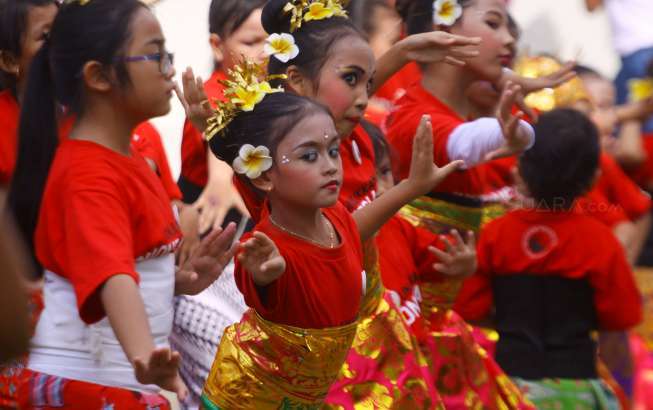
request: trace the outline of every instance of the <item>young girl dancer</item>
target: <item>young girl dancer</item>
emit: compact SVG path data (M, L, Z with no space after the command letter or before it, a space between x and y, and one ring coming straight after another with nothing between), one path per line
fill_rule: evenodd
M186 391L177 374L179 356L166 347L172 321L172 297L174 293L196 293L215 280L236 248L230 246L235 227L211 234L188 263L175 272L174 252L181 238L167 195L144 159L130 148L133 129L141 122L169 112L174 70L158 21L145 5L136 0L87 0L66 2L53 22L49 38L34 58L25 90L21 116L19 154L9 202L19 226L45 273L44 295L45 306L32 341L28 368L15 374L20 408L135 408L168 407L167 401L157 393L161 387L185 397ZM55 110L58 103L69 108L76 119L69 138L59 143Z
M425 118L417 136L413 170L408 178L375 202L351 215L337 200L342 182L342 168L339 152L340 138L329 113L324 107L304 98L273 90L267 81L261 81L251 63L236 72L230 85L231 101L219 109L215 119L215 130L221 130L210 142L212 152L233 166L241 182L265 197L261 217L253 235L248 235L238 259L236 270L237 282L251 309L240 323L225 331L202 401L207 408L229 408L237 406L256 408L300 407L312 408L320 404L339 372L356 331L357 319L367 280L362 264L362 244L406 201L453 172L461 163L452 163L441 169L433 165L429 134L430 125Z

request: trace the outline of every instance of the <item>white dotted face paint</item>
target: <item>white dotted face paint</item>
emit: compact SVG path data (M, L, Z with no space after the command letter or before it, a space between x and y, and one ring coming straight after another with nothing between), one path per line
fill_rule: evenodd
M281 159L281 164L286 164L290 163L290 159L287 156L283 155Z

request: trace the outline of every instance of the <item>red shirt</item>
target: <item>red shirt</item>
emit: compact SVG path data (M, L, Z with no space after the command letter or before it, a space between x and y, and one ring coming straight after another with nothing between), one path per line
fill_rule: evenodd
M467 320L477 320L487 316L493 304L491 281L493 276L523 274L561 277L571 279L587 279L594 290L594 304L601 329L619 330L631 327L640 322L642 317L641 298L622 247L609 229L598 221L578 211L556 212L532 209L513 211L491 222L481 231L478 246L478 272L466 281L456 303L456 311Z
M154 126L148 122L144 122L135 129L133 134L131 146L145 158L152 160L156 164L158 174L166 192L171 200L182 200L182 195L177 183L173 179L169 166L165 150L162 143L160 135Z
M403 96L408 88L421 80L422 74L417 63L411 62L403 67L402 69L397 72L380 87L374 95L375 97L382 98L391 102L396 101Z
M341 245L332 249L320 247L285 232L271 223L267 209L263 211L261 220L254 230L265 233L274 241L286 262L286 271L275 281L264 288L257 288L250 273L244 270L241 264L236 260L235 277L238 287L243 294L247 305L253 308L264 318L273 322L308 329L335 327L351 323L357 318L363 291L362 248L360 238L355 222L347 210L339 203L333 207L323 209L324 214L331 222L336 229L341 239ZM243 242L252 235L248 234L243 238Z
M427 250L429 246L441 247L439 237L427 230L415 227L399 216L393 216L380 230L376 238L379 255L380 269L384 286L390 291L395 303L402 313L408 325L414 327L421 315L420 309L421 295L419 288L419 281L430 281L442 276L433 269L432 265L438 261L437 257Z
M15 99L9 90L0 92L0 186L6 186L10 184L15 166L17 148L17 132L20 109Z
M647 189L653 186L653 134L647 133L642 135L643 148L647 156L645 161L640 165L631 170L627 172L633 180L641 187Z
M88 323L95 322L105 317L98 291L110 277L120 274L128 274L138 281L135 263L137 259L159 256L173 252L180 242L181 234L172 212L169 199L160 182L142 157L134 152L131 157L122 155L92 142L75 140L64 140L58 149L48 177L35 236L36 254L43 267L69 280L75 291L81 319Z
M185 179L194 184L201 187L206 186L208 179L208 169L207 160L208 150L207 145L199 131L195 129L191 122L187 119L184 124L181 148L181 174ZM221 71L215 71L210 78L204 85L206 94L213 106L213 100L224 100L224 86L219 81L227 79L226 75Z
M376 171L374 154L374 150L371 139L360 124L358 125L349 136L342 141L340 147L340 153L342 161L343 171L343 182L339 197L339 201L351 212L363 207L371 202L376 197Z
M439 166L444 166L450 162L447 152L447 143L450 135L457 127L465 123L465 120L442 102L423 88L420 84L414 84L397 103L397 110L389 117L388 140L399 155L399 173L402 178L408 177L412 155L412 148L414 136L423 115L426 114L430 115L433 129L434 153L434 161ZM486 189L484 168L477 166L469 169L455 172L435 188L435 192L441 192L473 196L480 196Z
M623 171L614 159L606 154L602 154L600 159L601 175L597 183L596 188L602 192L611 203L619 205L623 210L630 220L636 220L648 213L651 207L651 201L650 196L642 191Z
M498 190L507 186L513 186L515 182L513 176L513 168L518 167L518 161L516 156L512 156L493 160L482 165L485 169L485 182L490 190Z

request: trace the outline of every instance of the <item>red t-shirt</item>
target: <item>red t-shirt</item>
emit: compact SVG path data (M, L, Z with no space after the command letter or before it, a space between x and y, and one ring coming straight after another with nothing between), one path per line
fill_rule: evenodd
M241 264L236 260L235 277L238 287L243 294L247 305L253 308L264 318L273 322L308 329L335 327L351 323L357 319L363 290L362 248L359 234L355 222L347 210L339 203L333 207L323 209L324 214L331 222L336 229L341 240L340 246L332 249L320 247L283 231L270 222L267 207L263 210L262 219L254 230L265 233L274 241L286 262L286 271L275 281L264 288L257 288L250 273L244 270ZM242 240L246 240L252 235L248 234Z
M145 158L152 160L156 164L158 174L166 192L171 200L182 200L182 195L180 190L173 178L169 166L165 150L162 143L160 135L154 126L148 122L144 122L137 127L134 131L131 144L133 148Z
M395 303L402 313L407 324L414 327L421 315L420 309L421 295L419 288L419 281L431 281L442 276L431 267L434 263L438 262L438 258L427 250L429 246L441 248L439 237L427 230L415 227L399 216L393 216L380 230L376 238L379 255L380 269L383 283L387 290L390 291Z
M81 319L88 323L96 322L105 317L98 291L109 278L118 274L128 274L138 281L135 265L136 259L160 256L174 251L181 240L181 234L173 214L169 199L160 182L142 157L134 151L131 157L122 155L92 142L76 140L64 140L59 147L50 171L43 198L35 239L36 254L43 267L69 280L75 291Z
M20 109L15 99L9 90L0 92L0 186L7 186L10 184L15 166L17 150L17 132Z
M602 154L600 158L601 175L597 183L596 188L602 192L611 203L619 205L624 211L630 220L636 220L648 213L651 207L651 201L650 196L642 191L623 171L614 159L606 154Z
M349 136L342 141L340 147L340 153L342 161L343 171L343 182L339 197L339 201L351 212L363 207L371 202L376 197L376 170L373 144L370 137L366 132L361 125L358 125Z
M607 330L619 330L631 327L640 322L642 317L641 298L622 247L609 229L598 221L578 211L556 212L532 209L513 211L491 222L481 231L478 246L478 270L475 275L467 279L458 297L455 310L468 320L480 320L488 314L493 304L491 282L492 276L525 274L562 277L572 279L587 279L594 290L594 303L600 327Z
M399 160L398 170L401 177L408 177L412 155L412 149L414 136L423 115L430 114L433 130L434 152L434 161L439 166L444 166L450 162L447 151L447 143L450 135L457 127L465 123L465 120L437 98L424 89L420 84L414 84L397 103L397 110L389 117L388 139L391 144L398 154ZM434 192L439 192L475 196L479 196L485 192L485 172L483 167L478 166L455 172L436 187Z
M507 186L511 187L515 183L512 169L518 166L518 161L517 156L511 156L494 160L493 160L481 165L481 166L485 168L485 183L490 190L498 190Z
M422 78L422 74L417 63L411 62L398 71L379 88L374 95L375 97L382 98L391 102L396 101L403 96L408 88L418 82Z
M181 148L181 174L185 179L194 184L201 187L206 186L208 179L208 167L207 163L208 147L201 134L192 124L187 118L184 124ZM210 78L204 85L206 94L213 106L213 100L224 100L224 86L218 82L227 78L224 72L220 71L215 71Z
M643 133L642 138L643 148L647 156L645 161L640 165L631 170L628 171L629 176L642 188L649 189L653 186L653 134L649 133Z

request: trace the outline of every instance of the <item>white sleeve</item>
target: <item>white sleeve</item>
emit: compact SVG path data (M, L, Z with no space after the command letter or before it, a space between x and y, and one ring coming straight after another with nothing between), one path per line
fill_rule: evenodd
M485 156L489 153L498 149L503 145L504 139L500 125L497 119L493 118L481 118L474 121L464 123L454 129L447 142L447 153L450 160L464 160L467 169L484 161ZM531 125L525 121L520 120L518 127L522 128L529 138L529 143L526 149L530 149L533 145L535 141L535 134Z

